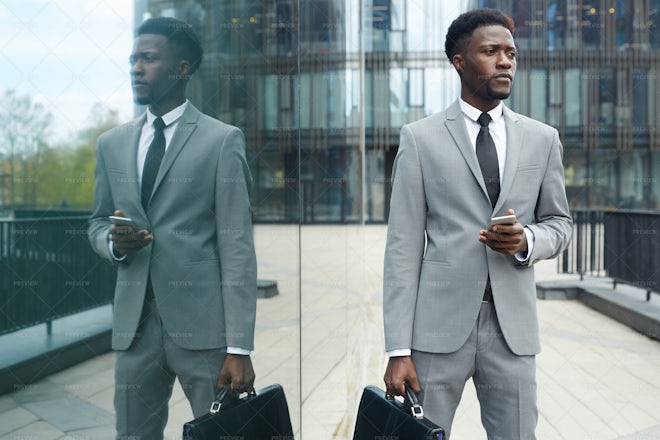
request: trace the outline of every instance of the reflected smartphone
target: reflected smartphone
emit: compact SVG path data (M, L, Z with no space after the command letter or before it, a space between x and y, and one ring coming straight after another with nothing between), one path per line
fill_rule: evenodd
M503 216L495 217L491 218L491 219L489 227L500 224L508 225L512 225L514 224L516 220L516 216L514 215L507 215Z
M115 224L116 225L127 226L131 226L135 229L135 225L132 219L126 217L112 216L107 217L110 219L111 223Z

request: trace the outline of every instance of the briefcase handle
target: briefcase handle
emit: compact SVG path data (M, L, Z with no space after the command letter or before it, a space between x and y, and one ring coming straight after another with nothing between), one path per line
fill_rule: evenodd
M239 394L231 391L231 387L230 384L225 384L219 391L215 400L211 404L209 412L212 414L215 414L219 412L222 406L239 400ZM248 398L257 395L253 388L247 395Z
M424 419L424 413L422 405L419 403L417 395L407 383L405 383L406 396L404 396L404 399L411 412L412 416L417 419ZM394 400L394 396L386 394L386 399Z

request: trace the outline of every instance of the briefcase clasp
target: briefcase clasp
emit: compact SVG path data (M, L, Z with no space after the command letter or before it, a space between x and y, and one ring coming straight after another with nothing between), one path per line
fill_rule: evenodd
M217 401L212 402L209 412L211 413L209 414L215 414L219 412L222 405L222 403L216 400Z
M230 384L225 384L219 391L217 395L215 400L212 402L209 410L210 414L216 414L219 412L222 405L225 400L229 401L231 397L237 398L236 396L232 396L231 390L230 388Z
M418 404L415 404L411 405L410 409L413 416L417 419L422 419L424 418L424 414L422 406L417 403Z
M413 417L417 419L424 419L424 414L422 406L419 404L417 396L410 386L406 382L405 387L406 395L408 402L410 406L410 410Z

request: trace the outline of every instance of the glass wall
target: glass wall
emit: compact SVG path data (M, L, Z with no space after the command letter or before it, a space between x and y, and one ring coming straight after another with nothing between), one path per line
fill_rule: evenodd
M448 19L466 8L467 2L438 2L427 0L414 2L374 0L360 2L304 0L259 2L207 1L195 2L202 10L199 25L207 47L213 48L193 86L192 101L201 103L206 112L232 122L247 132L253 159L253 170L258 179L254 195L265 203L255 205L254 216L256 222L346 223L386 222L389 190L385 187L398 142L398 129L405 123L438 111L455 99L458 81L443 52L444 34ZM296 164L290 156L294 142L299 142L300 163ZM158 15L163 2L148 2L149 11ZM288 184L300 177L300 187ZM190 12L182 6L177 11Z

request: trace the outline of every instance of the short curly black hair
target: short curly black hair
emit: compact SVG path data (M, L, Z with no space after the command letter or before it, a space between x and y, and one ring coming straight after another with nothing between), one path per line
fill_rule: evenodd
M450 63L453 63L454 56L462 51L469 38L475 29L482 26L496 25L500 25L508 29L513 36L515 28L513 19L499 10L485 8L483 9L477 9L466 12L462 14L453 21L448 30L445 42L445 51Z
M169 43L175 44L181 52L181 56L190 63L190 74L194 73L200 65L203 57L203 50L199 39L191 25L182 21L168 17L157 17L148 19L141 24L136 31L136 37L145 34L153 34L165 36Z

